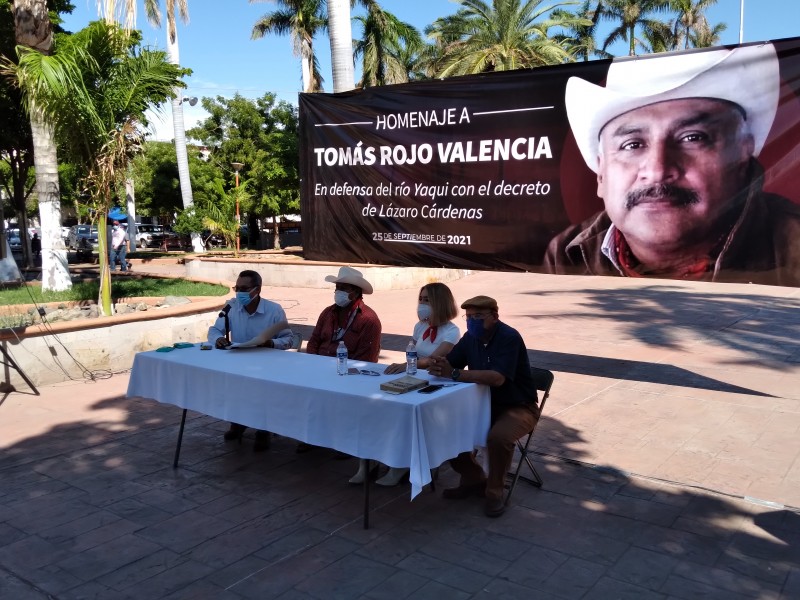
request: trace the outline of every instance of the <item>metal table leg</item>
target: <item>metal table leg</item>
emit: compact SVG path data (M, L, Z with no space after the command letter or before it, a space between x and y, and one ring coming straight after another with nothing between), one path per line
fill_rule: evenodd
M174 458L173 468L177 468L180 454L182 440L185 424L187 412L188 409L183 409L181 422L180 424L177 443Z
M360 462L360 469L362 465L365 470L364 487L364 510L363 529L369 529L369 504L370 482L369 460L361 459Z

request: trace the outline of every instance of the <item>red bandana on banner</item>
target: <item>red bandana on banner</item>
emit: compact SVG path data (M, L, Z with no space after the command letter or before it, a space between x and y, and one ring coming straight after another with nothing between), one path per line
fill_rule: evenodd
M617 258L625 276L632 277L643 277L647 274L642 272L639 269L641 264L631 251L625 239L620 230L615 228L614 233L614 241ZM670 278L676 278L694 280L701 280L710 269L713 263L710 257L705 256L697 259L697 261L687 267L678 274Z

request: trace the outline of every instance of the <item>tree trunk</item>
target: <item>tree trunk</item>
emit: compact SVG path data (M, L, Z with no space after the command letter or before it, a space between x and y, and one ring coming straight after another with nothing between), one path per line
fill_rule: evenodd
M25 46L46 54L51 53L53 41L52 30L46 0L12 0L11 9L13 13L15 26L15 37L17 44Z
M57 168L57 154L52 127L41 118L33 106L30 111L30 116L34 153L34 164L36 171L36 190L38 195L41 227L42 259L42 291L62 291L71 288L71 282L66 253L61 235L61 218L60 195ZM16 43L44 53L49 53L52 49L52 31L46 0L16 0L11 4L14 17Z
M354 70L352 50L353 49L350 15L350 5L349 0L327 0L328 5L329 34L330 38L334 93L347 91L354 88Z
M127 178L125 183L126 195L126 210L128 217L128 223L127 230L131 243L131 248L132 250L136 248L136 219L135 196L134 182L132 178Z
M636 56L635 49L635 26L630 27L629 37L630 41L629 46L629 56Z
M113 312L111 300L111 282L109 256L109 242L108 219L106 213L98 213L99 220L97 224L100 279L100 287L99 291L98 304L103 315L107 316L111 316Z
M11 174L11 186L10 193L11 205L16 213L26 210L26 203L30 190L26 189L26 185L30 168L32 166L33 150L31 145L30 151L22 150L12 153L4 158L9 166ZM0 243L0 256L4 256L4 243ZM22 222L18 215L17 223ZM5 219L1 215L0 220Z
M56 148L52 127L47 124L32 109L31 114L31 124L34 149L34 161L36 172L36 190L38 195L41 230L42 281L41 286L43 291L63 291L71 288L71 281L66 250L61 232L61 211Z
M313 49L310 41L303 39L301 42L301 65L302 71L303 91L306 93L311 93L315 91L315 88L313 74Z
M175 145L180 185L184 210L191 208L194 204L189 171L182 102L182 88L175 88L175 97L172 101L172 109ZM174 40L168 33L167 39L168 45L168 54L171 62L177 65L179 64L179 48L177 34L177 30L175 30ZM197 253L205 252L200 234L196 232L191 232L193 251Z
M279 223L279 218L276 214L273 217L273 230L274 234L273 249L276 250L281 250L280 240Z
M31 269L34 267L29 234L29 223L27 215L27 209L23 206L22 210L17 211L17 220L22 248L22 262L25 269Z

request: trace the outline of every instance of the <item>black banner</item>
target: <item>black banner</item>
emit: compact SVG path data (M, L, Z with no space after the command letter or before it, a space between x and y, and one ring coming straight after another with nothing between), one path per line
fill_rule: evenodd
M345 94L300 94L303 246L308 259L396 265L701 279L800 285L800 229L800 214L795 204L800 156L800 38L763 45L751 45L611 61L600 61L372 88ZM663 175L644 174L644 152L661 153ZM730 104L738 109L724 124L720 116ZM645 194L643 180L664 180ZM755 81L750 89L742 77L760 77L763 94ZM775 77L753 73L767 73L766 62L775 63ZM633 86L625 69L640 69ZM608 184L615 177L630 177L631 183ZM751 242L757 235L770 237L770 244ZM679 120L684 109L692 116ZM742 134L728 133L738 126Z

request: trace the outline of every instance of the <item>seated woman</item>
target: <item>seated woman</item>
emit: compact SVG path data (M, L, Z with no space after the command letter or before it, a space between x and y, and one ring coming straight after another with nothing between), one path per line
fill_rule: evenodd
M420 371L428 368L432 356L444 356L450 351L461 336L458 326L452 322L458 314L456 302L449 287L442 283L430 283L421 288L418 298L417 314L419 321L415 326L412 335L416 345L418 357L417 367ZM409 468L390 468L387 473L375 482L384 486L395 486L407 475ZM366 472L367 461L362 461L359 470L348 482L355 484L363 483ZM398 374L406 371L406 362L392 364L385 369L384 374Z

